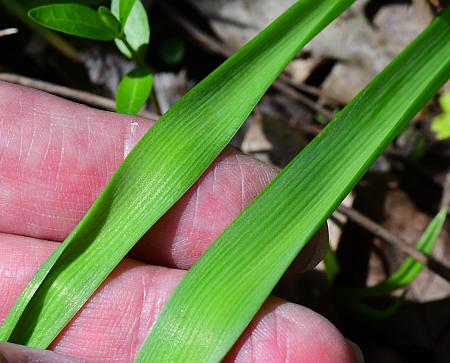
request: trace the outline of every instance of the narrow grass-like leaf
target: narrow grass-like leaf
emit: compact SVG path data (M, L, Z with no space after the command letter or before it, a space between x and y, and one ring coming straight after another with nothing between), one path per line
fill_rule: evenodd
M423 264L409 257L408 257L394 273L387 279L383 282L366 290L364 294L365 297L374 296L381 296L386 295L397 289L402 288L410 284L422 272L424 268ZM448 212L448 207L444 207L433 220L429 225L421 237L417 245L417 249L426 254L431 254L433 250L443 226Z
M153 80L153 77L150 71L146 68L137 68L128 73L120 82L116 92L116 111L121 113L133 115L137 114L142 108L146 102L151 92Z
M342 301L346 308L351 310L352 313L357 313L367 318L375 320L380 320L387 319L391 317L399 310L403 303L405 299L405 292L399 297L394 299L394 301L384 308L380 308L372 306L364 302L356 300L348 300Z
M99 17L96 11L84 5L72 3L63 3L61 4L54 4L37 7L28 11L28 16L41 25L51 29L59 31L68 34L85 38L104 41L112 40L116 37L116 33L106 26Z
M261 306L279 279L298 253L344 198L387 145L450 77L450 8L438 18L349 104L275 179L236 219L207 251L186 275L163 310L138 356L137 362L216 362L221 360L232 346Z
M114 33L116 37L119 37L121 33L121 24L111 12L109 9L103 6L100 6L97 11L97 13L99 17L106 27L107 27Z
M150 39L150 30L149 23L146 11L141 1L142 0L136 0L128 17L128 19L123 27L123 33L128 43L128 46L123 40L117 39L115 41L116 45L121 52L127 57L141 62L142 64ZM122 1L120 0L111 0L111 11L116 17L120 18L121 5Z
M350 5L354 0L303 0L293 6L270 26L193 89L168 111L152 129L145 135L128 156L86 216L59 248L42 266L16 303L0 329L0 339L42 348L47 347L89 297L132 247L161 216L190 188L228 143L266 91L288 63L309 40Z
M424 267L423 264L409 257L408 257L392 275L384 281L374 286L366 288L344 289L343 288L338 290L339 295L345 294L348 298L363 298L378 297L387 295L396 290L404 287L410 284L422 271ZM431 254L433 250L445 221L447 215L448 207L444 207L440 211L429 225L417 243L416 248L420 251L426 254Z

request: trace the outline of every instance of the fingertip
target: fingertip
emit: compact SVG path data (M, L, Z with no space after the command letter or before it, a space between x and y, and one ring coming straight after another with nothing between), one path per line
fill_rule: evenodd
M291 362L314 363L318 362L325 363L356 363L355 356L350 345L338 330L328 320L309 309L295 304L285 302L277 298L270 298L244 333L227 357L226 362Z

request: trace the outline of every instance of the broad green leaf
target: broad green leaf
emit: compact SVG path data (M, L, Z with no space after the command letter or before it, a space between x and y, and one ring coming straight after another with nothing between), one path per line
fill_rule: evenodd
M302 248L342 201L389 143L450 77L450 8L438 18L349 104L273 181L238 217L215 242L185 276L163 310L139 354L136 362L217 362L223 358L260 308L279 279Z
M121 24L111 12L109 9L103 6L100 6L97 11L97 13L99 17L105 26L111 30L115 35L118 38L121 34Z
M120 113L135 115L140 111L146 102L151 92L153 80L153 76L149 70L145 68L137 68L128 73L121 81L116 92L116 111Z
M120 18L122 25L125 25L134 5L137 0L119 0L120 2L119 10Z
M439 115L434 118L432 124L432 129L437 135L438 140L442 140L446 139L450 137L450 93L445 93L440 97L439 101L443 112Z
M424 267L423 264L409 257L408 257L392 275L384 281L372 287L357 289L339 289L340 295L344 294L350 298L363 298L378 297L387 295L396 290L404 287L410 284L422 271ZM416 248L420 251L426 254L431 254L433 250L445 221L449 207L444 207L441 210L429 225L417 243Z
M193 89L170 109L140 141L122 164L98 199L85 217L61 246L42 266L18 300L0 329L0 339L42 348L47 347L95 290L133 246L160 217L190 188L228 143L272 83L301 48L332 20L345 10L354 0L303 0L297 3L265 30Z
M85 38L104 41L112 40L116 37L116 33L112 31L105 25L99 17L96 11L84 5L72 3L63 3L61 4L56 4L40 6L29 10L28 14L31 18L42 26L68 34Z
M150 29L146 11L141 1L136 0L123 29L123 33L129 46L122 40L116 38L115 42L119 50L127 57L142 63L150 40ZM120 10L121 0L111 0L111 11L116 17L120 18Z

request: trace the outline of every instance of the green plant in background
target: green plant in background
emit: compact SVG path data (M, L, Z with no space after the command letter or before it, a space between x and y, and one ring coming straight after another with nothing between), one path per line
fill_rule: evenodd
M440 96L439 101L442 109L442 113L436 117L434 119L432 123L432 129L436 134L438 140L442 140L446 139L450 137L450 93L445 93Z
M373 318L387 318L397 311L403 301L404 295L397 299L386 309L382 311L371 306L367 301L374 298L378 298L387 296L395 291L406 287L414 281L424 269L424 265L408 256L394 273L385 280L374 286L363 288L336 288L334 292L339 302L363 314ZM417 250L427 255L431 255L445 221L448 211L448 206L444 206L426 229L416 245ZM330 270L329 275L336 271L339 267L337 260L329 257L324 260L326 265L327 271ZM332 250L329 254L333 255Z
M97 11L86 5L77 3L48 4L33 8L28 13L29 17L41 25L67 34L100 41L114 41L117 47L127 58L131 59L136 63L137 67L126 75L121 81L116 92L116 108L117 112L128 114L137 114L145 104L151 93L153 81L152 73L146 65L144 60L150 37L150 30L146 10L140 0L111 0L111 10L103 6L98 7Z
M450 9L447 9L331 122L232 223L187 274L164 309L138 355L137 362L220 361L238 338L265 300L290 263L392 140L450 77ZM86 216L59 248L42 266L16 303L0 329L0 339L36 347L47 347L101 283L140 238L194 183L224 148L278 75L303 46L331 21L352 4L354 0L302 0L294 5L254 39L187 94L164 115L131 152ZM107 15L110 23L108 32L115 28L114 21ZM105 23L96 12L100 22Z

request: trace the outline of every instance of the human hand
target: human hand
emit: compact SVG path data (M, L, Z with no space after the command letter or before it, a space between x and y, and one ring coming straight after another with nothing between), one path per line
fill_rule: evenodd
M151 125L150 121L96 110L29 89L0 82L0 324L39 267L82 218L129 151ZM184 274L221 232L276 174L274 170L251 158L228 149L215 162L195 185L147 234L90 299L49 349L61 354L34 350L0 343L0 361L17 362L23 361L68 362L82 360L90 362L131 362L171 293ZM271 296L226 358L226 362L356 362L350 345L331 323L308 309ZM313 259L319 246L317 241L309 244L299 258L305 265Z

